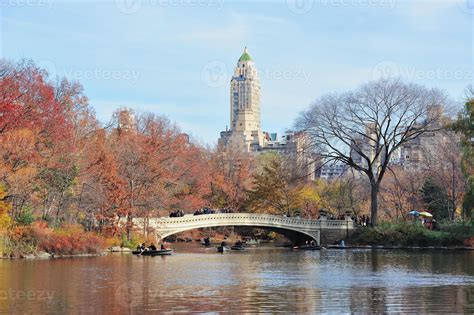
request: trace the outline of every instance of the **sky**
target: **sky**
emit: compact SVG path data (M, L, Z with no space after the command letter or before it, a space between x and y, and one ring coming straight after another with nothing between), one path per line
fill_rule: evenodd
M166 116L196 140L207 145L215 145L220 132L230 123L229 86L233 69L246 45L256 65L261 81L261 118L264 131L281 133L292 128L296 117L319 97L327 93L352 90L369 81L388 76L396 76L406 81L443 89L456 101L462 101L464 88L474 81L474 0L256 0L102 0L98 1L38 0L0 0L0 57L15 61L25 58L31 59L49 72L52 78L63 77L80 82L100 121L107 122L116 108L129 107L138 112L151 112Z

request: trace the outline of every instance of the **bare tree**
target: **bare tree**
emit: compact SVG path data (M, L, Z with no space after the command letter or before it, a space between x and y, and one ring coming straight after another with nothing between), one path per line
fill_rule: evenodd
M425 88L419 85L403 83L399 80L392 80L383 79L363 85L355 91L339 94L332 94L324 96L315 102L308 111L302 113L296 123L298 129L304 131L311 139L310 144L315 151L322 155L325 159L342 162L355 170L367 176L371 186L371 225L377 225L377 217L378 205L377 201L380 185L393 155L402 145L415 139L427 132L438 130L443 127L440 120L443 111L437 110L446 100L446 96L438 90Z
M448 216L451 220L454 220L457 207L460 206L464 191L465 181L462 174L461 163L462 151L460 137L451 131L437 133L439 137L435 137L433 145L425 148L423 153L426 166L425 173L435 181L445 192L449 198L446 201L446 208Z

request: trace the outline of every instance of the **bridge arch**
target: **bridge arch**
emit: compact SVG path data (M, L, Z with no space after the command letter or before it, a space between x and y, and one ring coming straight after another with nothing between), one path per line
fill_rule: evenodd
M268 230L280 234L284 236L294 244L303 244L306 240L310 241L313 240L319 244L319 233L314 233L312 234L288 228L279 228L272 226L256 225L252 225L240 224L234 223L236 224L222 224L208 225L201 227L195 227L185 228L178 230L170 232L163 233L159 235L161 240L165 239L167 237L183 232L196 229L203 228L222 227L226 226L241 227L245 227L258 228Z

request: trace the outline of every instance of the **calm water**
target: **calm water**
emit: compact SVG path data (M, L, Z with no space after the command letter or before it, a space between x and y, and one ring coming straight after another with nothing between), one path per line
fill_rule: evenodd
M196 246L179 247L172 257L137 257L127 254L112 254L103 257L48 260L44 261L6 260L0 261L0 313L106 313L123 314L166 311L181 312L300 312L304 313L335 312L417 312L474 313L474 252L454 251L410 251L332 250L308 252L293 252L287 249L263 248L222 254Z

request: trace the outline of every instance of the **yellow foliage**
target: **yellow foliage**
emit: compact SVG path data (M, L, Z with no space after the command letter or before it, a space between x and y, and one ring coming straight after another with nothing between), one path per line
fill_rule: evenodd
M313 185L305 185L299 189L298 195L301 200L302 203L310 203L319 204L321 201L321 197L316 189Z
M0 185L0 231L5 230L11 227L13 223L13 221L11 217L10 217L8 213L11 208L11 204L5 201L5 199L7 195L4 185Z
M0 214L0 231L3 231L8 229L12 227L13 223L13 220L8 213L2 213L4 214Z

